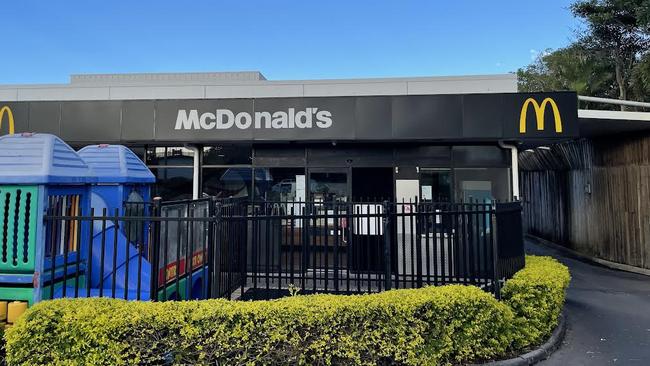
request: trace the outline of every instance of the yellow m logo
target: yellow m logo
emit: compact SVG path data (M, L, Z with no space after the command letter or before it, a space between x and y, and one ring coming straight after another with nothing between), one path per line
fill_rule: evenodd
M13 114L11 110L8 106L3 106L0 110L0 130L2 127L2 123L5 113L7 114L8 120L8 126L9 134L14 134L14 118Z
M522 107L520 114L520 119L519 132L522 134L526 133L526 118L529 105L532 105L535 110L537 130L541 131L544 130L544 117L547 104L550 104L552 109L555 123L555 131L558 133L562 133L562 123L560 114L557 105L553 99L547 97L539 105L536 100L532 98L527 98Z

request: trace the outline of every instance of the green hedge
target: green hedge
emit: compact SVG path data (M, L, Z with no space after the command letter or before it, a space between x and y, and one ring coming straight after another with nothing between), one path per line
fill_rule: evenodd
M570 280L570 275L567 267L549 257L527 256L525 268L517 272L505 285L501 292L503 301L512 309L515 316L513 338L513 349L520 349L541 343L549 336L558 323L559 315L562 310L565 298L565 292Z
M377 294L348 296L334 295L297 296L271 301L242 302L221 300L152 303L102 299L59 300L42 302L31 308L7 334L7 360L10 365L37 364L81 365L158 364L262 364L353 365L400 364L414 365L451 363L494 358L535 342L548 335L556 323L569 279L567 268L548 258L527 257L527 266L505 285L501 302L478 288L458 285L408 290L395 290Z

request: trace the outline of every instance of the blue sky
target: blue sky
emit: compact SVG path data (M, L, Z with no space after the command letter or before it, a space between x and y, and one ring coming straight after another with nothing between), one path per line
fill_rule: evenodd
M70 73L221 71L259 70L269 79L306 79L368 77L487 74L510 72L529 63L536 53L548 48L562 47L571 41L579 24L568 11L571 0L524 1L520 0L386 1L332 1L188 1L23 1L3 2L0 12L0 33L3 46L0 61L0 83L59 83L67 81Z

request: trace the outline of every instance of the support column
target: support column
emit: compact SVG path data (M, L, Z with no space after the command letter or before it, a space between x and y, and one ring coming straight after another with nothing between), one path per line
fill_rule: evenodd
M511 174L512 196L512 200L520 200L519 183L519 179L518 156L518 149L516 145L512 145L503 143L504 142L499 141L499 146L504 149L509 149L511 154Z
M192 199L198 199L200 195L201 161L201 149L198 147L193 145L191 146L187 146L187 148L193 151L193 170L192 191Z

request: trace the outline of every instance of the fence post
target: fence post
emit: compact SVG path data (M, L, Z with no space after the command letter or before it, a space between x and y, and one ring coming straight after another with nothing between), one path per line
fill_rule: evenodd
M160 243L160 229L161 225L159 220L161 215L160 206L161 208L161 197L154 197L152 211L151 234L150 247L151 256L150 297L150 301L156 301L157 299L158 276Z
M498 248L498 220L496 216L500 214L499 209L499 203L494 203L492 206L493 216L491 222L492 229L491 232L492 250L493 280L492 278L494 294L497 300L500 300L501 297L500 292L499 263L498 258L499 253Z
M411 220L415 220L415 233L410 233L414 237L413 241L415 245L416 269L417 280L416 281L417 287L419 288L423 287L423 255L422 244L426 245L426 240L422 240L421 233L422 235L422 213L421 215L422 208L418 197L415 197L415 201L411 208ZM426 258L427 262L430 258Z
M391 222L390 218L391 216L391 212L390 205L388 201L383 201L384 221L384 225L383 229L384 233L383 251L384 257L384 262L385 290L390 290L392 286L391 255L391 250L390 246L391 240Z
M212 230L212 239L208 248L210 259L209 258L210 264L209 276L211 283L211 296L222 297L223 295L223 290L221 286L223 283L222 274L223 270L221 267L223 251L223 245L222 240L233 240L230 237L224 238L222 231L224 230L223 213L222 203L213 196L211 208L212 210L211 216L213 221ZM225 229L228 234L228 229Z
M214 263L213 264L214 256L214 242L216 241L215 230L216 223L215 218L215 208L217 203L216 198L211 196L208 205L208 210L207 215L209 219L205 224L207 225L207 253L203 253L203 256L207 254L207 258L204 262L203 266L207 266L207 275L205 287L206 293L203 294L205 298L213 298L213 285Z

